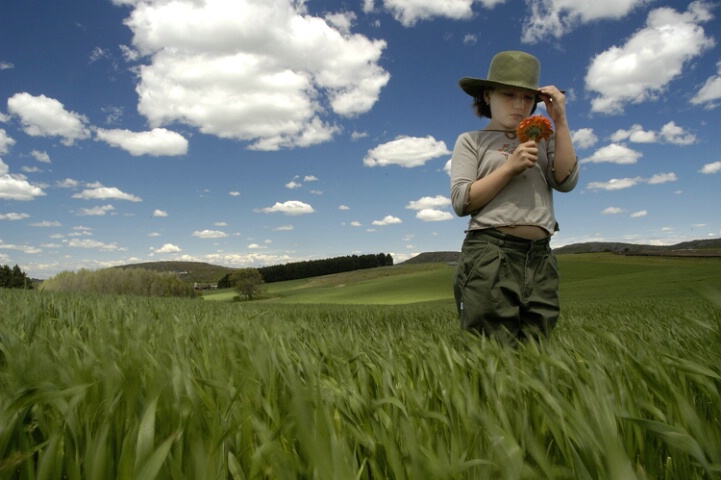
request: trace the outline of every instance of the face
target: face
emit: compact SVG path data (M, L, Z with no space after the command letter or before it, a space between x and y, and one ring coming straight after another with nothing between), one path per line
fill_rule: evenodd
M519 125L521 121L528 117L531 113L536 100L536 95L534 91L509 87L499 87L485 92L485 100L489 102L492 115L492 119L489 127L507 130L513 130Z

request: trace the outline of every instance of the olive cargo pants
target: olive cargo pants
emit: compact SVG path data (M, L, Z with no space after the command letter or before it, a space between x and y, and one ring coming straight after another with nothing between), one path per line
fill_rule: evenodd
M560 310L558 289L559 285L558 265L549 245L549 239L529 240L509 235L494 229L471 230L465 238L454 281L454 293L462 328L513 343L518 340L537 339L542 336L548 336L558 320Z

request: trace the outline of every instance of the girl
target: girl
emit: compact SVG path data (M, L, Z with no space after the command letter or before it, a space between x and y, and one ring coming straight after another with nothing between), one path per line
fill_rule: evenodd
M556 260L549 245L551 235L559 229L554 213L552 191L570 192L578 183L578 166L566 115L564 93L553 86L539 87L540 61L525 52L508 51L499 53L492 59L486 79L464 77L459 82L462 89L473 97L477 115L491 119L485 129L461 134L454 148L451 171L451 196L454 210L460 216L471 215L454 281L454 291L462 328L510 342L549 335L559 316L559 276ZM555 126L555 132L548 140L519 142L516 131L520 123L534 112L542 100Z

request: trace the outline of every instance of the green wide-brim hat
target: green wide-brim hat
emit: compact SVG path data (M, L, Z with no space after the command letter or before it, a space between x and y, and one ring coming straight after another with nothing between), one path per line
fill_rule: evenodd
M459 80L460 87L468 94L475 98L481 98L485 89L506 86L530 90L538 92L540 75L540 63L537 58L527 53L519 51L505 51L497 54L493 57L488 72L487 79L464 77ZM536 96L536 102L541 101L540 97Z

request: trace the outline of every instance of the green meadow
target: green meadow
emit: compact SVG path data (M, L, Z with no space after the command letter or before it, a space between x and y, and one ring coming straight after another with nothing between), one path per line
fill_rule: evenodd
M621 299L668 298L685 298L705 295L717 302L721 262L716 258L695 258L632 256L626 257L608 253L558 256L562 276L561 295L564 302L591 302L612 303ZM399 265L266 285L261 303L324 304L383 304L387 305L432 302L444 303L453 302L452 286L454 267L442 263L428 264ZM206 300L231 301L236 293L230 290L205 293Z
M625 257L608 254L560 256L562 315L550 341L512 348L459 331L452 296L453 268L445 264L394 266L266 286L261 300L233 303L234 292L214 291L201 300L0 290L0 479L654 479L712 479L721 476L721 360L719 259Z

